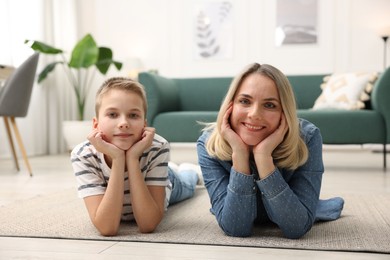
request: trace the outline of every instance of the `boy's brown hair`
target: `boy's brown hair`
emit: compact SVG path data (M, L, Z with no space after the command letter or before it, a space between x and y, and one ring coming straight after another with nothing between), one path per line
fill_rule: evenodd
M142 99L143 103L144 115L146 119L147 109L147 104L146 93L144 89L143 85L138 82L126 77L113 77L108 79L103 83L99 89L96 94L95 111L96 117L98 117L98 113L101 105L102 99L103 96L111 90L115 89L118 90L122 90L127 92L131 92L136 94Z

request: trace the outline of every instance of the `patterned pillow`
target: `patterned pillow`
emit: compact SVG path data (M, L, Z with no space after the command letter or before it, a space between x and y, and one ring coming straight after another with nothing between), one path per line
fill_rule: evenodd
M364 73L343 73L333 74L324 78L324 83L321 85L322 91L321 95L317 99L313 107L314 110L323 109L337 109L354 110L363 109L365 106L364 102L369 100L371 91L378 76L378 72L366 72Z

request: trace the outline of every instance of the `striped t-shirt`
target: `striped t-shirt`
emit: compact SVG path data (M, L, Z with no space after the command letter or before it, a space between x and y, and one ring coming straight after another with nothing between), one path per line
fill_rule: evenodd
M110 176L111 170L105 161L103 153L97 151L89 141L85 141L74 148L71 154L71 159L72 165L78 186L78 197L83 198L95 195L100 195L105 193ZM167 207L171 191L171 184L168 177L169 143L156 133L152 144L142 155L140 159L140 166L146 185L157 186L166 186L166 194L165 207ZM128 174L126 172L124 180L124 202L122 210L122 220L134 220L132 206L130 200L130 194Z

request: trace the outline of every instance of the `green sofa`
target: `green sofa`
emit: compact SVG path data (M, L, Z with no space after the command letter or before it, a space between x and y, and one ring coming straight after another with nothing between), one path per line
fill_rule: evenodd
M208 78L167 78L154 74L145 72L139 74L139 80L146 90L148 102L148 113L147 117L148 125L155 127L157 132L171 142L196 142L201 133L203 125L198 122L211 122L215 121L221 103L231 82L232 77ZM367 109L359 110L312 110L315 101L321 93L321 85L325 75L299 75L287 76L295 92L298 109L298 116L312 122L321 130L324 144L383 144L384 168L386 168L386 144L390 143L390 68L381 74L375 83Z

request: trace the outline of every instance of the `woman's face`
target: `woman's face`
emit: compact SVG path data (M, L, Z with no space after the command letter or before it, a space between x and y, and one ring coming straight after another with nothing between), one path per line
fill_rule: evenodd
M240 136L244 143L250 146L254 146L256 145L266 138L278 128L282 113L282 108L277 88L273 80L265 76L258 74L251 74L245 78L237 90L233 103L233 109L230 118L230 123L233 130Z

